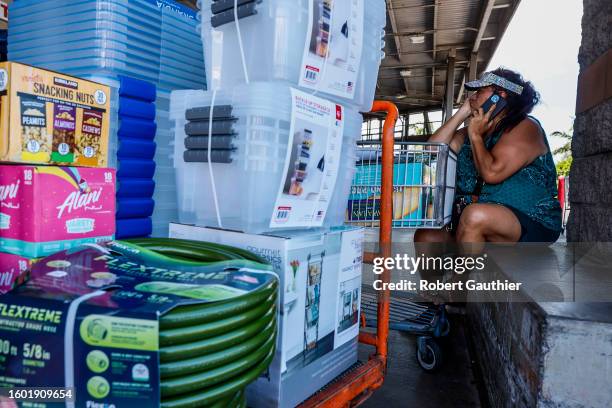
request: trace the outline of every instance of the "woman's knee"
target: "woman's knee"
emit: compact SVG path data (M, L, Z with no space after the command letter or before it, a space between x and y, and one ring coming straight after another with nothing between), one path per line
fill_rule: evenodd
M465 208L461 215L459 225L460 223L460 229L475 230L482 230L486 226L489 221L489 215L485 209L477 204L471 204Z

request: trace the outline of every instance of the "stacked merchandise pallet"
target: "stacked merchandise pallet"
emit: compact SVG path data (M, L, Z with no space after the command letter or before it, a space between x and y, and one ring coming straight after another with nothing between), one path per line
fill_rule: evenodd
M154 140L156 131L155 114L155 108L156 88L153 84L127 77L119 76L119 108L118 115L119 119L117 161L118 172L117 177L118 182L117 201L117 226L116 237L120 239L126 238L147 236L152 233L152 221L150 217L153 213L155 204L153 197L155 186L153 178L155 171L155 164L154 159L156 148Z
M342 226L356 161L356 142L361 134L362 112L371 110L382 53L386 11L385 0L199 0L200 20L209 90L180 90L172 92L171 117L175 122L175 158L180 224L171 225L171 237L204 240L245 247L270 258L281 281L281 305L278 350L266 378L261 378L247 389L248 404L255 408L296 406L356 362L363 231ZM348 319L352 324L339 324L337 312L350 291Z
M177 219L176 190L172 164L173 142L170 132L169 107L170 92L175 89L194 88L205 88L206 84L201 39L196 31L197 19L194 11L171 0L58 0L53 2L41 0L18 0L10 5L11 25L9 36L9 59L101 82L111 86L113 105L118 108L120 75L149 82L156 86L156 123L155 182L153 224L153 236L167 236L168 222ZM118 147L119 113L117 108L112 112L110 138L110 153L116 155Z

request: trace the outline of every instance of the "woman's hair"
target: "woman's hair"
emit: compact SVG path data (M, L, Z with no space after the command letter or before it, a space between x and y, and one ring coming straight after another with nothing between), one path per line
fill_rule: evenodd
M506 102L507 100L506 114L497 125L496 129L500 129L509 130L513 128L526 118L527 116L540 101L540 95L531 82L524 79L520 73L505 68L501 67L490 72L496 75L504 78L514 83L523 87L523 91L521 95L515 93L493 85L498 90L505 90L507 94Z

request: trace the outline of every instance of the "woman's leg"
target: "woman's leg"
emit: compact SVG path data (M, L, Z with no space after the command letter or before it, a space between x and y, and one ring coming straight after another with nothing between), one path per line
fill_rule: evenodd
M455 240L451 233L445 229L438 230L430 229L421 229L416 231L414 238L415 252L415 257L423 256L426 258L441 258L454 251L454 247ZM435 264L429 267L422 265L419 269L419 277L424 280L435 281L443 278L444 274L444 269L437 269ZM437 293L426 293L420 292L421 296L436 304L443 302Z
M518 242L521 236L521 225L519 221L512 211L503 205L494 204L474 203L466 207L461 215L457 233L457 242L462 243L506 242Z

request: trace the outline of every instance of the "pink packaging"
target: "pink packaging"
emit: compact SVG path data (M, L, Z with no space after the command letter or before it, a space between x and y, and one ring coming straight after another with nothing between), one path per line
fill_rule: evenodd
M13 288L13 287L25 282L29 273L31 266L35 260L31 260L17 255L0 252L0 294L6 293Z
M0 251L7 252L30 258L37 258L75 247L85 243L94 243L113 239L115 228L115 169L38 166L24 166L0 165Z

